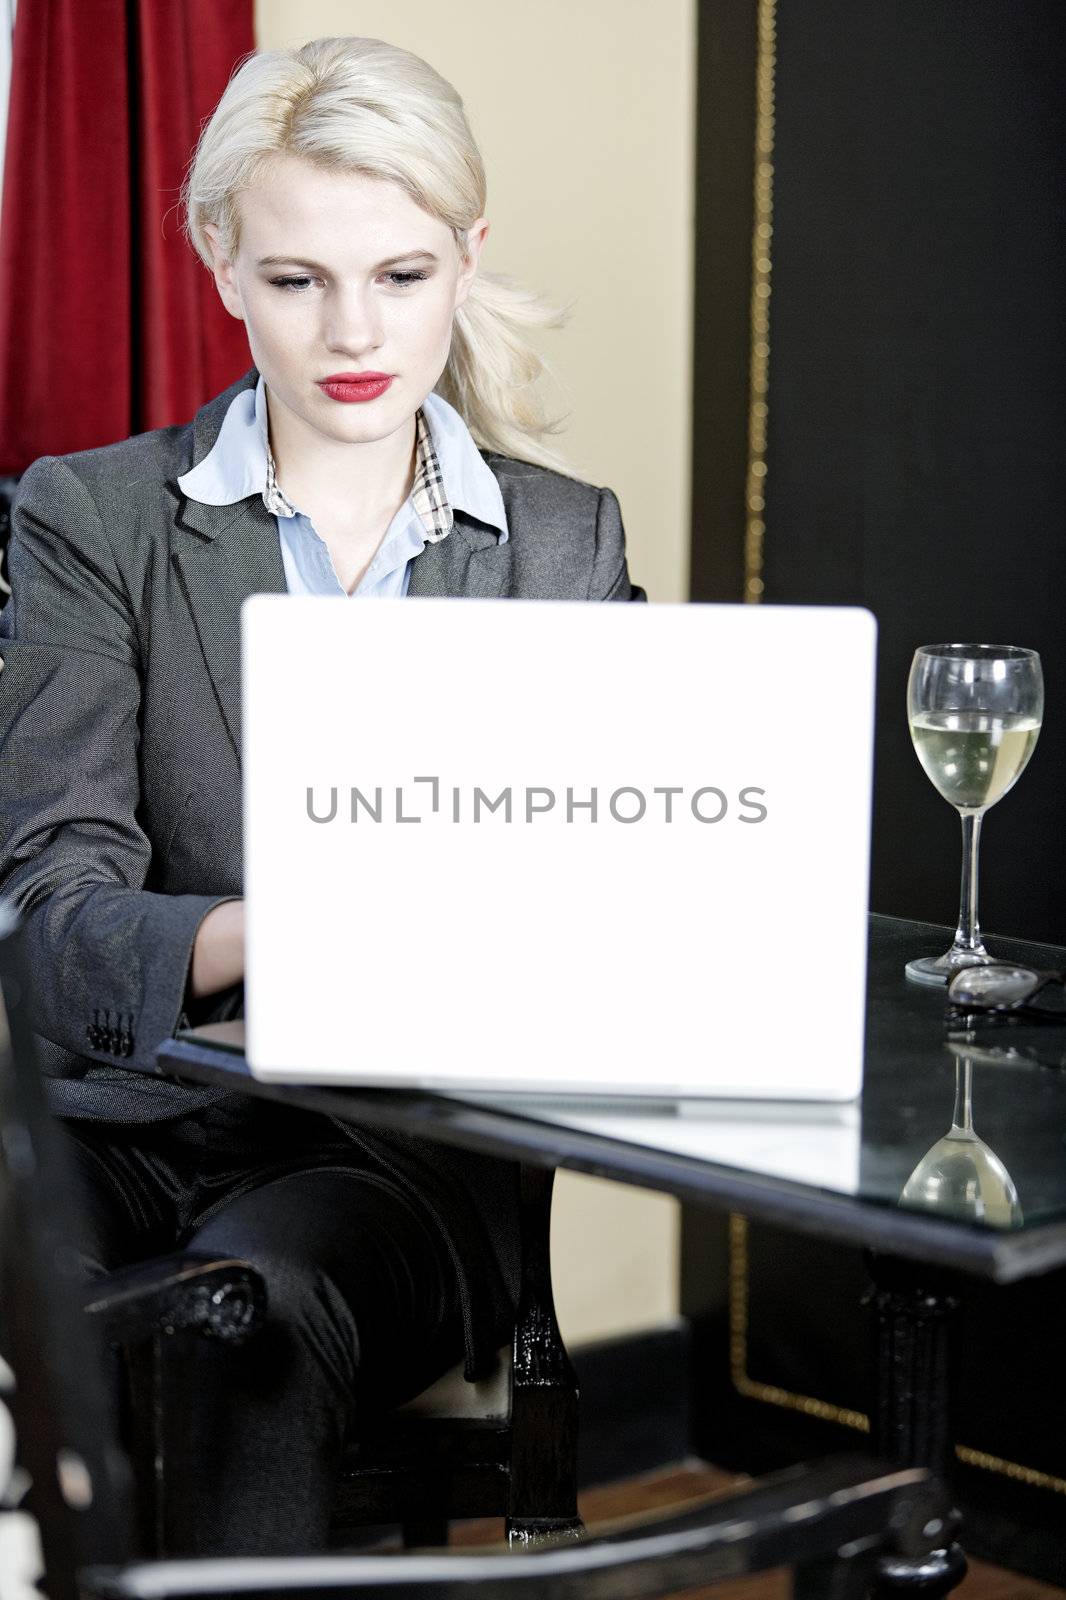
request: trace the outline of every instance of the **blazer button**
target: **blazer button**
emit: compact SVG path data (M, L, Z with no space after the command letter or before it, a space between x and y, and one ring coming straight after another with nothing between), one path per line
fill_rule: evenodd
M100 1049L100 1028L95 1024L89 1024L86 1029L86 1036L87 1042L92 1049Z
M133 1048L134 1042L132 1034L128 1028L122 1030L119 1039L119 1048L117 1053L122 1057L127 1057L131 1055Z

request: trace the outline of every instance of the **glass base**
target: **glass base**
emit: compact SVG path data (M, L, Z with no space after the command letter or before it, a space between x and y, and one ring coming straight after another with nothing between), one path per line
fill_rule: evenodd
M994 959L982 947L976 951L961 949L953 946L940 957L927 957L914 959L905 965L905 975L913 981L929 985L946 985L948 979L958 971L972 966L989 964Z

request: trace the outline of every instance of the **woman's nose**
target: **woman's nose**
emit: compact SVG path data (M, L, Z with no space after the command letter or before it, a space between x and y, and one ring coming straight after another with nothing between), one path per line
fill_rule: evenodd
M375 348L383 341L380 313L371 291L351 290L336 290L327 303L324 334L326 347L332 351L343 351L355 354Z

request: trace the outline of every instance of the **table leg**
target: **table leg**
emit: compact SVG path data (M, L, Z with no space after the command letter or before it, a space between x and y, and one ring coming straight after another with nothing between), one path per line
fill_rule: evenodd
M951 1482L954 1463L954 1420L957 1371L958 1297L935 1271L916 1263L867 1251L867 1263L873 1283L867 1297L874 1321L875 1399L871 1412L871 1441L875 1454L896 1465L925 1466ZM945 1543L921 1563L882 1559L874 1594L881 1596L917 1595L936 1598L950 1593L963 1580L967 1567L965 1556L953 1536L959 1521L956 1513L944 1527Z

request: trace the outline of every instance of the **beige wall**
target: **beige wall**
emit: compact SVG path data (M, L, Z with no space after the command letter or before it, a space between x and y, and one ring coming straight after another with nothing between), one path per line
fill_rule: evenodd
M552 1231L552 1263L557 1312L564 1337L569 1345L665 1324L678 1314L679 1207L672 1198L575 1174L560 1172L556 1184Z
M541 345L561 383L560 409L573 415L562 442L575 474L616 490L625 515L632 573L655 601L687 597L693 173L694 0L539 0L532 6L505 0L412 0L400 7L388 0L257 0L257 43L270 49L331 33L359 33L384 39L423 55L458 88L486 163L491 230L482 263L576 307L567 328L543 335Z
M631 574L656 602L684 600L688 591L695 0L537 0L536 6L498 0L413 0L401 7L383 0L256 0L257 43L271 49L328 34L358 33L385 39L423 55L458 88L486 163L491 229L482 264L575 306L567 328L543 335L540 344L558 381L552 397L572 419L560 441L575 475L616 490L625 518ZM564 1175L557 1192L555 1237L558 1300L565 1333L575 1340L662 1321L676 1311L676 1208L668 1200Z

